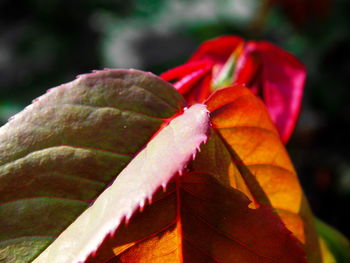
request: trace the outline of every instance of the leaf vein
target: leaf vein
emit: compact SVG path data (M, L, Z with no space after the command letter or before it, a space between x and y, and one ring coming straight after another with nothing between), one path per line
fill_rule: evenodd
M132 159L135 155L136 154L131 154L119 153L102 149L84 146L79 146L63 144L59 144L61 145L55 145L43 148L37 149L15 159L10 161L11 162L7 162L0 165L0 168L9 165L11 165L16 162L22 159L26 158L32 154L47 150L52 148L67 147L73 148L76 149L82 149L96 151L111 153L112 154L127 157L131 157Z
M262 257L272 261L273 262L279 262L274 259L262 254L260 254L255 251L246 244L243 242L237 239L231 235L224 232L218 228L214 226L208 222L201 216L197 214L194 214L192 213L194 217L198 218L198 219L204 223L210 228L222 236L236 243L242 247L247 250L251 253L259 257ZM190 212L189 210L188 212Z
M113 106L98 106L85 104L75 103L63 103L59 105L64 105L75 106L93 108L97 110L98 109L110 109L115 110L121 112L126 112L132 114L141 115L141 116L149 118L154 119L161 121L163 121L166 119L161 118L151 115L145 113L139 112L129 109L124 109Z
M265 128L257 126L247 126L243 125L237 126L229 126L221 127L213 125L213 127L220 130L221 129L251 129L255 129L263 131L267 133L269 133L275 135L279 137L278 133L275 132L275 131Z

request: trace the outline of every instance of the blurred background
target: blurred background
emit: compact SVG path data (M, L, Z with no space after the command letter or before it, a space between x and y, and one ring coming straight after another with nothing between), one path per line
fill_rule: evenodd
M4 124L8 118L23 108L51 87L73 80L76 75L107 67L137 68L158 74L185 61L202 41L224 34L236 34L247 39L262 39L270 41L296 55L307 67L308 75L303 104L303 108L297 129L287 147L295 164L304 188L316 215L350 237L348 205L350 201L350 109L350 82L350 1L344 0L131 0L50 0L0 0L0 125Z

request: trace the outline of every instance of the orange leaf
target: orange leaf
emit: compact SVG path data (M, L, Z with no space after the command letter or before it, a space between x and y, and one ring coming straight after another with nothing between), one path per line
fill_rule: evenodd
M190 172L176 179L170 186L169 190L165 193L158 191L155 196L155 201L151 206L147 206L143 212L136 214L128 225L123 225L117 232L113 238L108 238L94 257L90 257L86 262L91 263L99 262L148 263L195 263L218 262L222 263L241 262L306 262L302 249L291 234L272 211L272 209L266 206L255 209L248 208L249 200L238 190L224 186L209 174ZM113 252L107 249L114 246Z
M300 185L294 168L262 101L251 93L247 88L240 86L233 86L216 92L207 101L208 108L211 113L211 119L213 126L213 135L192 164L193 169L211 174L224 184L241 191L252 201L251 208L257 208L263 206L273 207L285 225L303 245L310 262L319 262L320 256L319 243L315 229L312 215Z
M60 254L65 253L70 255L71 250L67 250L70 244L90 252L81 257L72 254L75 259L89 257L83 262L92 263L192 263L275 262L296 263L321 262L318 240L314 230L311 213L304 198L293 167L276 131L262 102L247 89L239 85L214 92L207 102L213 127L210 139L202 148L201 152L190 164L182 177L178 175L174 177L165 192L159 189L163 182L170 178L174 167L176 171L185 164L178 150L186 148L186 153L193 153L196 146L186 143L192 140L197 141L195 131L192 136L188 132L196 121L196 115L177 125L164 128L121 174L111 187L110 194L105 191L92 207L95 216L85 220L81 217L76 220L74 230L64 237L65 233L57 239L65 240L57 250L48 250L44 256L55 255L55 262L72 262L61 260ZM152 188L153 204L145 206L144 211L136 211L137 204L144 204L142 196L147 196ZM130 219L120 221L123 216L129 217L124 211L135 211ZM135 173L130 167L152 167ZM150 160L145 157L150 155L155 156ZM115 226L105 231L107 225ZM135 174L139 174L139 178L135 180ZM100 202L103 198L108 202ZM100 244L102 236L105 240Z
M253 262L306 262L305 246L309 262L318 262L320 258L318 240L314 231L311 214L308 209L293 167L267 112L263 103L244 87L237 86L226 89L219 90L210 97L207 103L213 125L212 136L191 164L187 173L175 179L165 193L158 191L154 197L154 203L135 215L128 225L122 225L113 236L106 239L95 255L91 256L86 262L93 263L101 262L116 263L158 263Z

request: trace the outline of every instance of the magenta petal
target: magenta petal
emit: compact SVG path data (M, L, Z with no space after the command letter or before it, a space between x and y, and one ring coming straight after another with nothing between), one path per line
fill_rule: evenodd
M206 60L202 60L198 61L195 61L184 64L171 69L161 74L160 76L163 80L167 81L171 81L176 79L180 79L194 72L213 65L214 64L210 61Z
M225 63L235 49L240 45L244 43L243 39L239 37L235 36L228 35L226 36L222 36L206 41L200 45L196 52L192 55L188 62L192 62L205 59L213 62L216 64L225 64Z
M280 134L282 140L285 144L289 139L295 126L300 110L306 74L304 65L299 62L294 56L272 44L265 42L261 42L259 43L252 43L256 48L262 62L262 77L263 99L267 107L271 117L275 124Z
M211 70L212 66L208 66L191 73L187 75L178 81L173 84L174 87L182 94L183 94L189 91L194 86L196 82L200 79L207 73Z
M167 71L161 74L160 77L167 81L173 82L173 86L182 94L188 92L195 84L198 80L211 70L213 66L213 62L206 60L202 60L204 61L200 61L190 62L185 64L174 68ZM174 80L178 80L174 82Z

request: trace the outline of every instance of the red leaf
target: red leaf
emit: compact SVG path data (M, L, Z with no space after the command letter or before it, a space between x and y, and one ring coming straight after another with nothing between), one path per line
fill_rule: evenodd
M265 42L257 42L251 41L244 43L241 38L234 36L223 36L218 38L204 42L187 62L187 63L162 74L161 77L168 81L176 79L179 80L173 84L185 97L189 104L201 102L207 97L216 89L225 87L235 83L245 85L251 89L255 94L263 99L284 143L287 142L295 126L300 109L305 79L305 68L295 57L272 44Z
M215 62L215 64L224 65L227 59L237 47L243 44L244 42L242 38L235 36L222 36L217 38L207 41L200 45L198 49L191 57L187 62L192 62L207 59L207 60Z
M162 74L162 78L167 81L177 80L173 85L179 92L183 94L189 91L198 80L211 70L213 62L207 61L198 61L190 63L177 67L166 72Z
M283 142L287 142L295 126L300 110L304 86L306 75L304 66L292 55L273 45L267 42L262 42L258 43L254 43L255 49L261 59L262 67L262 83L263 99L269 111L270 115L281 135Z

